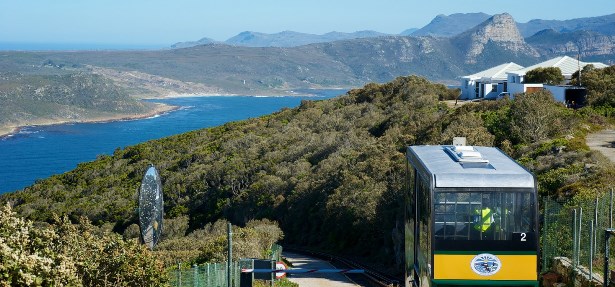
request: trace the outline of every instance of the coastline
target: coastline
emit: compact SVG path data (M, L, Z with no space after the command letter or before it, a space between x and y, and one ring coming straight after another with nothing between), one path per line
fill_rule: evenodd
M156 96L152 94L140 95L137 98L145 100L168 99L180 98L199 97L223 97L242 96L265 97L276 97L299 96L316 96L316 94L303 92L299 92L292 90L284 90L286 91L274 92L268 92L262 91L251 94L247 93L238 94L236 93L213 93L209 92L197 93L170 93L163 96ZM328 90L334 90L347 91L352 88L344 88L336 87L334 88L325 88ZM308 89L301 89L304 90L310 90Z
M179 109L181 107L158 103L152 103L156 106L147 113L139 114L117 114L105 116L100 116L84 119L76 120L54 119L40 119L32 122L7 126L0 126L0 139L6 138L19 133L22 128L36 126L46 126L73 123L100 123L116 121L122 121L135 120L147 118L160 115ZM152 93L132 96L141 100L153 100L195 97L224 97L243 96L266 97L302 96L316 96L313 94L289 90L278 93L264 93L262 92L251 95L225 93L213 93L209 92L197 93L168 93L164 96L160 96ZM337 90L345 90L345 88L331 88Z
M74 123L101 123L117 121L125 121L143 119L160 115L179 109L181 107L157 103L152 103L155 104L153 109L145 113L139 114L120 114L105 116L101 116L78 120L48 119L42 119L29 124L0 127L0 139L8 137L18 133L22 129L26 127L37 126L46 126L63 124Z

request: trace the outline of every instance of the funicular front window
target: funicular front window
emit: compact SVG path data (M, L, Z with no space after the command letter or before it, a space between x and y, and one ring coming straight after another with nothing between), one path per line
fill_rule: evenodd
M436 192L434 200L434 234L436 240L512 240L514 236L534 232L534 207L533 194L528 192Z

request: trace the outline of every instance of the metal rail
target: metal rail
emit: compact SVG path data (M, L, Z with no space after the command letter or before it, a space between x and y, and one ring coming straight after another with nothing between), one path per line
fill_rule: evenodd
M285 245L284 250L291 251L296 253L309 255L321 259L328 261L337 267L341 267L353 269L363 269L365 272L358 274L353 274L353 276L362 277L371 283L370 286L383 286L394 287L401 286L399 278L384 273L374 268L344 257L323 252L293 247L286 247Z

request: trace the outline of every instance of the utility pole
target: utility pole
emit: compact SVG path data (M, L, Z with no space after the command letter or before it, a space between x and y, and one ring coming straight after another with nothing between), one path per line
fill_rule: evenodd
M578 70L579 71L578 76L578 86L582 86L581 79L581 75L580 58L580 50L577 56Z

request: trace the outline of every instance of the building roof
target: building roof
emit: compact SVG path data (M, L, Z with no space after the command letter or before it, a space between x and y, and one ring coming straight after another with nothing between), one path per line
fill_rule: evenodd
M524 68L523 67L513 62L508 62L510 63L505 63L477 73L467 76L462 77L465 79L478 79L485 78L493 80L507 80L507 73L512 71L516 71Z
M481 164L465 164L455 160L447 150L450 146L409 146L407 156L409 161L414 167L432 177L436 188L440 187L445 188L451 187L468 188L482 188L486 187L491 188L535 188L535 181L533 175L498 149L493 147L467 147L478 153L480 157L489 162Z
M529 71L533 70L537 68L558 67L561 71L563 76L569 76L579 70L579 66L582 69L585 65L592 64L596 68L604 68L609 66L602 63L597 62L593 63L583 62L568 56L560 56L531 66L514 71L509 71L509 73L520 75L525 75Z

